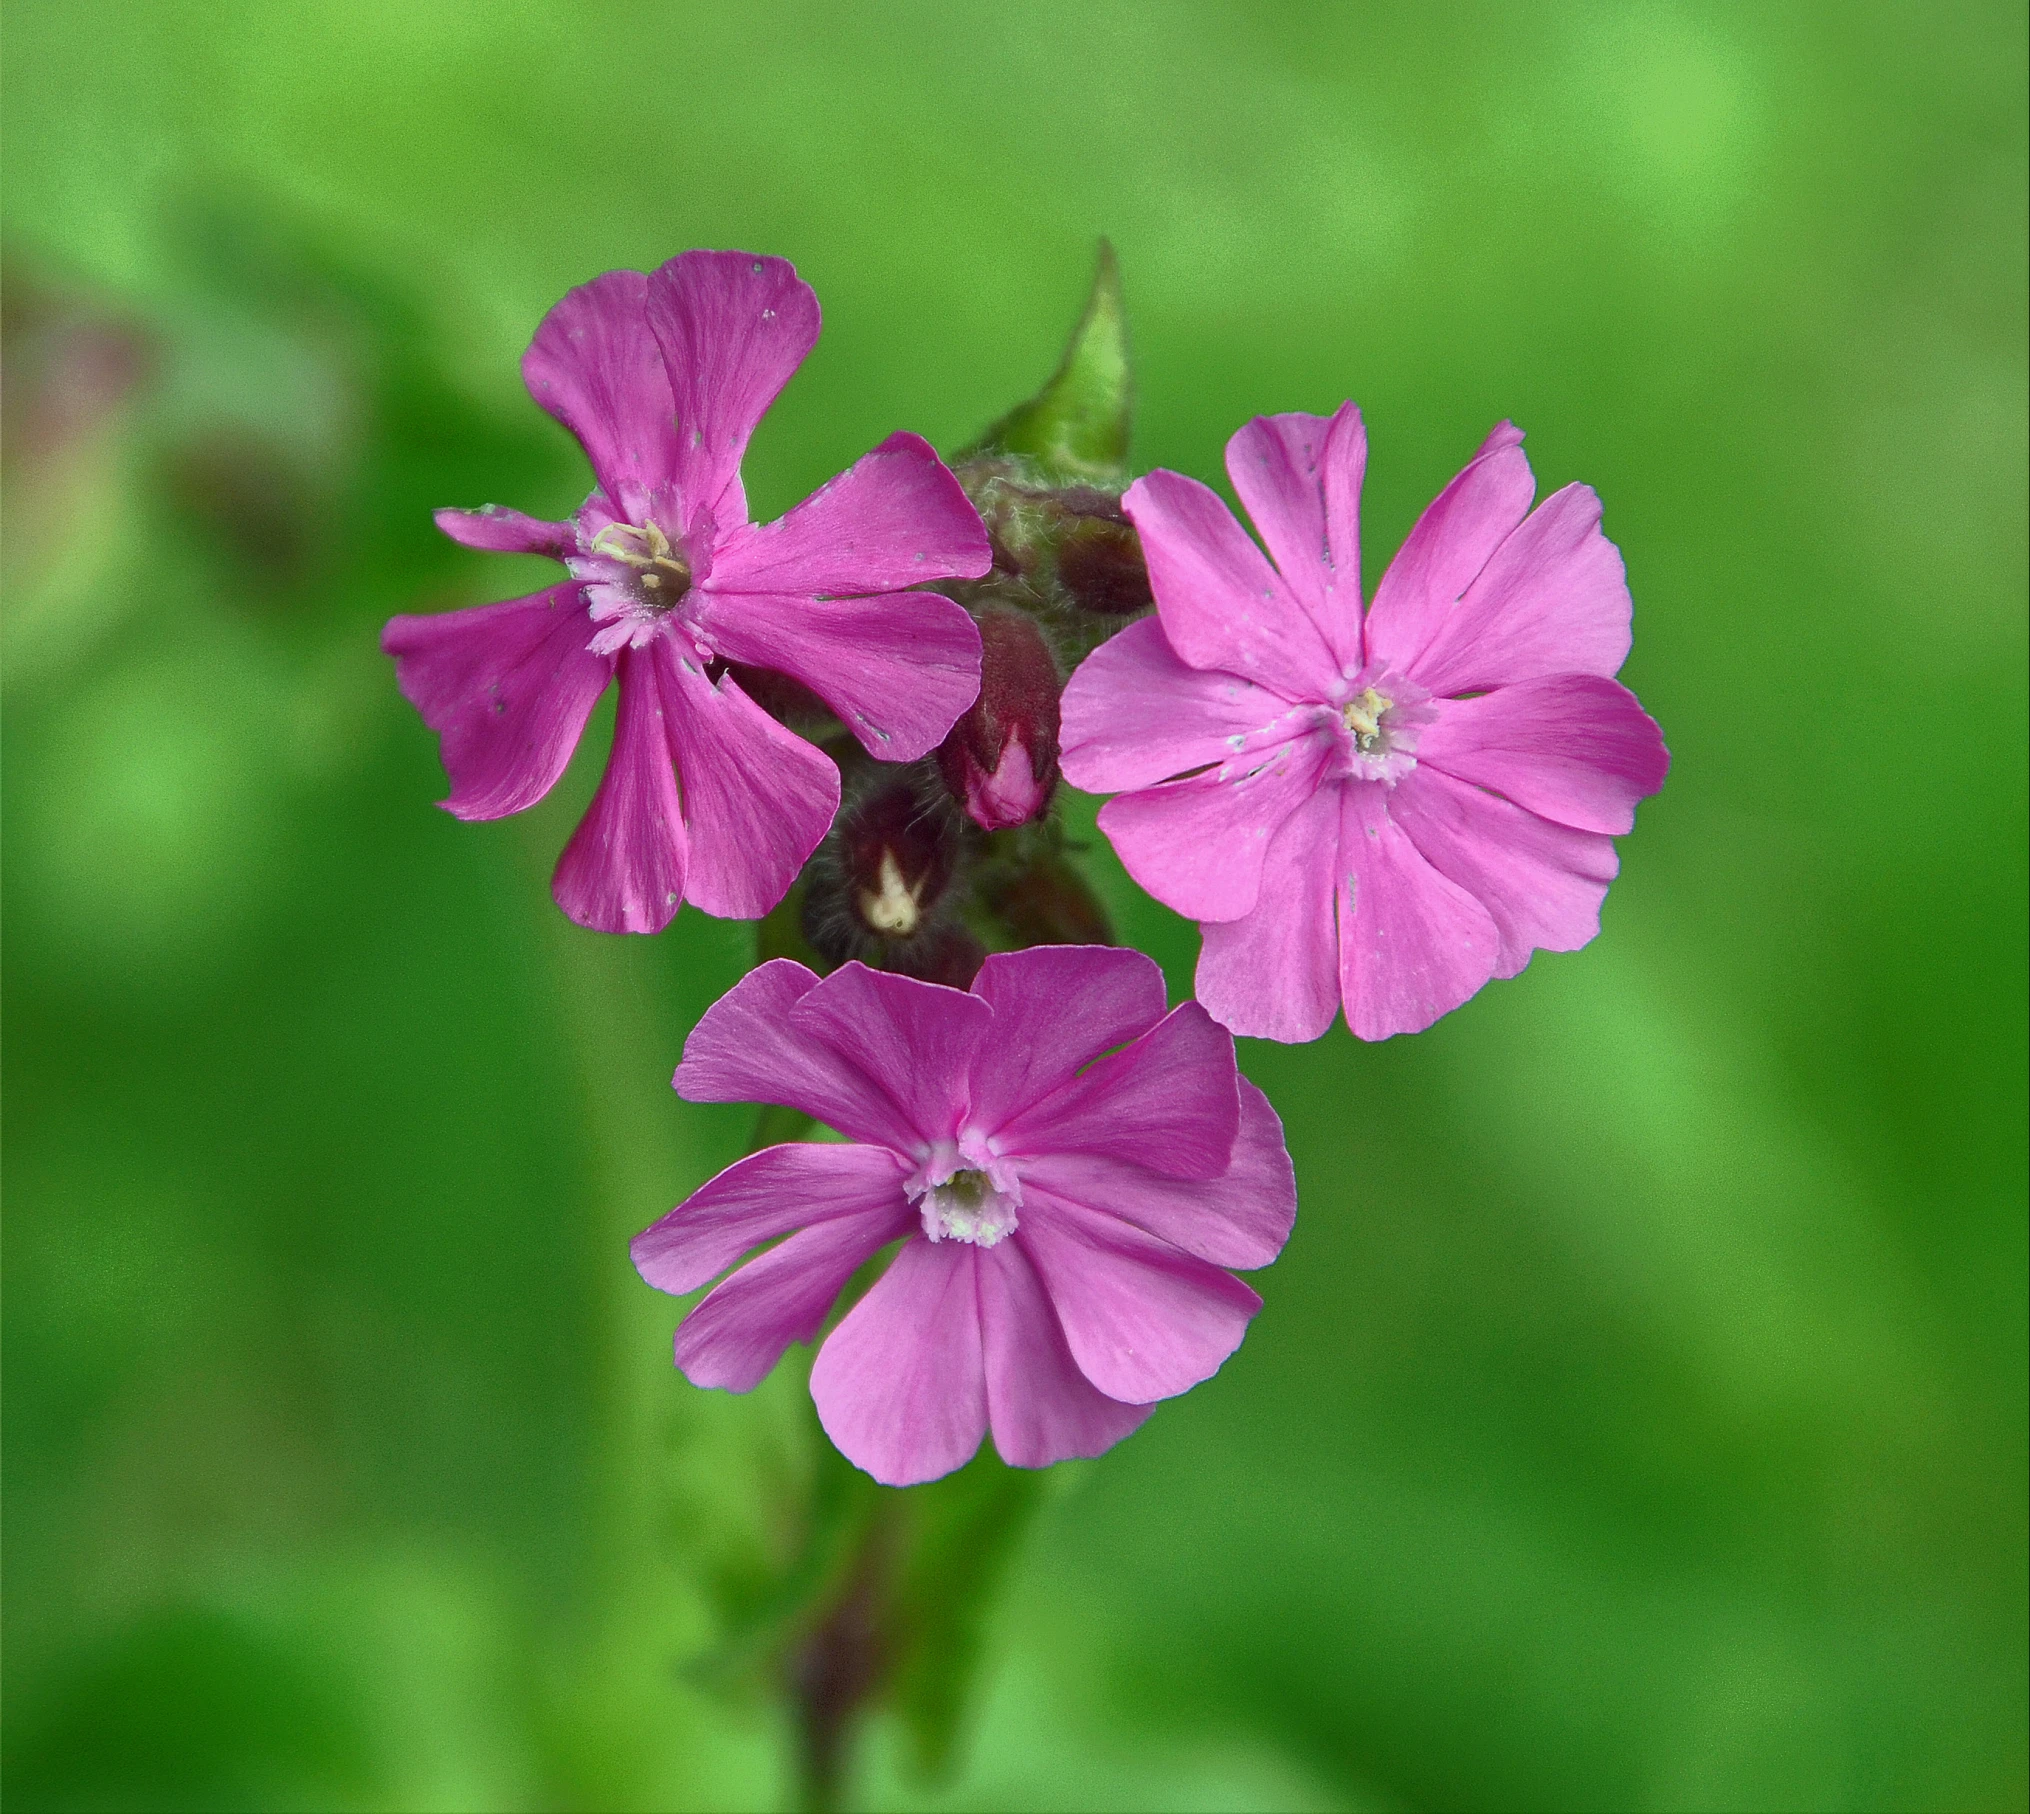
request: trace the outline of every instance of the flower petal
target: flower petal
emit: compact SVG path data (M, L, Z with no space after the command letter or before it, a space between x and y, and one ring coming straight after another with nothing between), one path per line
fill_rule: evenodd
M712 583L715 590L793 595L860 595L901 590L943 578L979 578L993 559L987 533L965 491L926 441L913 434L897 432L776 521L734 532L715 552Z
M1236 758L1219 770L1117 796L1099 811L1098 822L1132 877L1158 901L1189 918L1203 922L1235 920L1251 912L1257 902L1267 851L1286 819L1315 792L1330 745L1324 737L1306 734L1276 749Z
M1557 674L1586 673L1611 678L1623 664L1630 648L1632 611L1620 552L1600 532L1601 505L1590 487L1574 484L1550 496L1501 544L1408 670L1411 678L1438 697L1497 687Z
M1238 1346L1262 1300L1233 1275L1113 1217L1101 1215L1039 1191L1026 1192L1022 1223L1016 1235L1038 1270L1078 1368L1101 1393L1125 1403L1146 1404L1180 1394L1211 1376Z
M973 1067L970 1102L972 1120L990 1134L1106 1052L1149 1032L1167 1013L1167 990L1160 966L1138 951L1098 946L1041 946L988 956L971 987L993 1009L993 1032L980 1048Z
M825 1341L812 1367L810 1387L820 1420L833 1443L849 1460L883 1484L904 1487L950 1473L974 1455L987 1427L987 1403L976 1277L977 1246L915 1238L904 1243L893 1263Z
M1521 447L1522 433L1505 421L1492 432L1475 456L1423 512L1380 582L1365 626L1368 659L1405 674L1447 621L1459 600L1496 551L1527 515L1534 495L1534 478Z
M1078 1369L1045 1290L1019 1240L1007 1240L979 1253L976 1263L989 1421L996 1449L1008 1465L1035 1468L1069 1458L1098 1456L1135 1430L1150 1415L1150 1405L1125 1405L1100 1393Z
M660 643L623 652L619 661L619 698L612 749L595 796L560 857L553 876L553 897L567 916L582 926L608 932L656 932L674 918L686 888L687 841L671 746Z
M524 380L534 400L578 438L608 499L626 520L639 521L649 492L676 475L678 450L671 392L662 352L646 314L650 279L640 272L610 271L571 291L547 313L521 362Z
M489 504L475 511L448 508L435 511L432 517L440 531L463 546L484 551L539 555L560 560L577 551L576 531L572 523L538 519L501 506Z
M791 1027L855 1066L885 1092L907 1134L890 1142L903 1152L953 1137L965 1108L967 1086L978 1050L994 1019L992 1009L977 995L900 975L874 971L856 961L847 963L804 996L787 1016Z
M1662 787L1670 762L1659 728L1625 687L1596 675L1568 674L1505 686L1476 699L1440 702L1436 721L1420 732L1418 762L1506 796L1533 813L1587 831L1622 835L1632 829L1635 805Z
M1173 1178L1209 1178L1228 1170L1239 1121L1238 1077L1231 1036L1195 1003L1187 1001L1126 1047L1100 1059L1001 1127L996 1138L999 1149L1013 1156L1092 1150L1128 1160Z
M707 913L722 918L759 919L780 902L827 831L840 801L839 774L831 759L755 705L729 674L713 685L691 659L661 637L655 642L666 699L681 708L671 728L682 785L682 809L691 856L686 898Z
M1063 694L1061 769L1074 785L1092 794L1144 788L1233 758L1236 738L1244 742L1292 711L1287 700L1235 674L1189 667L1173 652L1158 618L1134 621L1087 657L1074 673Z
M594 706L613 676L612 661L587 651L590 628L579 587L566 583L522 599L434 615L396 616L384 628L381 647L396 660L398 684L429 727L440 734L442 760L453 787L444 807L463 820L493 819L522 810L545 796L566 768Z
M1598 934L1601 903L1619 865L1611 838L1555 823L1422 764L1399 783L1389 801L1390 814L1429 864L1470 893L1489 911L1501 938L1494 975L1506 978L1521 972L1534 950L1576 951Z
M1294 702L1326 699L1340 676L1340 665L1295 596L1214 492L1200 482L1160 469L1139 479L1123 496L1123 509L1137 528L1164 631L1175 653L1191 667L1229 671L1268 686Z
M792 1023L791 1010L820 983L814 973L789 959L774 959L751 971L705 1012L688 1038L671 1086L688 1101L776 1103L795 1108L855 1140L901 1150L915 1138L887 1090L864 1072L857 1060Z
M821 318L816 296L787 260L732 251L691 251L662 265L648 281L647 316L662 350L677 421L675 478L687 512L686 529L702 514L711 516L723 532L748 520L739 467L751 433L817 340Z
M906 1213L903 1162L885 1146L796 1143L769 1147L733 1163L632 1240L630 1254L643 1279L655 1288L678 1296L696 1289L724 1271L750 1249L793 1230L836 1219L887 1212Z
M1212 1179L1177 1180L1100 1152L1063 1152L1040 1155L1023 1162L1023 1183L1043 1188L1051 1197L1127 1222L1213 1265L1246 1269L1268 1265L1281 1251L1293 1226L1297 1205L1295 1179L1280 1120L1259 1088L1241 1079L1239 1124L1229 1171Z
M859 1267L883 1245L907 1233L917 1219L902 1200L898 1181L894 1186L895 1202L881 1209L830 1219L801 1230L731 1274L701 1301L679 1325L674 1338L674 1362L694 1386L741 1392L751 1390L771 1371L791 1342L812 1342L839 1295Z
M1348 401L1331 418L1299 413L1254 418L1229 440L1225 463L1232 483L1279 572L1305 608L1344 673L1361 667L1361 587L1358 512L1366 455L1365 433L1358 408Z
M1363 1040L1378 1040L1424 1029L1475 994L1491 977L1500 951L1499 933L1485 907L1428 863L1389 814L1387 789L1381 783L1354 783L1342 789L1341 854L1349 874L1338 901L1341 984L1349 1026Z
M1293 811L1269 845L1254 908L1240 919L1201 925L1202 947L1195 978L1195 993L1212 1017L1238 1035L1300 1044L1317 1038L1329 1029L1340 1007L1338 942L1334 902L1340 878L1340 787L1326 785Z
M936 747L978 695L981 669L981 633L962 605L935 593L905 592L870 599L815 601L804 597L717 593L716 585L701 593L699 629L726 658L790 675L818 694L871 753L883 761L912 761Z

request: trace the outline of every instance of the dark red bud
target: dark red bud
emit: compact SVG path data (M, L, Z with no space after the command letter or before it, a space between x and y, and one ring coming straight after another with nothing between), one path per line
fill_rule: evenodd
M1137 532L1125 521L1092 514L1069 525L1058 546L1058 575L1065 588L1082 607L1108 616L1125 616L1146 608L1154 602Z
M929 919L951 881L958 853L958 829L941 803L926 803L912 783L905 778L885 784L844 810L833 835L834 862L812 875L806 894L803 929L813 948L833 964L867 954L870 939L883 947L915 940L928 929Z
M978 618L983 641L981 694L956 724L937 754L947 786L977 824L990 831L1012 828L1042 816L1048 810L1058 775L1061 682L1053 655L1034 620L1017 612L989 609Z

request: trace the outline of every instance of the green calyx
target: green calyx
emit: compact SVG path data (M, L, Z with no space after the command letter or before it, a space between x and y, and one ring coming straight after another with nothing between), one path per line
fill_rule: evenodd
M1118 262L1111 244L1102 239L1092 291L1056 373L1034 397L1016 407L986 429L973 446L954 456L954 464L998 453L1032 461L1043 479L1057 482L1124 483L1127 473L1132 394L1125 312Z

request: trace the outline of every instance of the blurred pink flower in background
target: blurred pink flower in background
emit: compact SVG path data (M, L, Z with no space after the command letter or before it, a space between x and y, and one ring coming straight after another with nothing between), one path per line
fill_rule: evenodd
M1295 1043L1319 1037L1342 1005L1352 1032L1367 1040L1424 1029L1495 977L1519 973L1534 949L1573 950L1591 940L1637 801L1661 787L1669 761L1658 728L1614 677L1630 650L1631 607L1619 554L1600 532L1600 502L1587 486L1567 486L1531 512L1534 484L1517 429L1504 422L1420 518L1363 613L1357 518L1367 448L1359 412L1349 403L1332 416L1256 417L1228 442L1227 470L1268 550L1267 559L1210 488L1160 469L1135 483L1123 502L1141 537L1159 615L1133 623L1083 662L1064 693L1062 770L1077 787L1118 794L1098 818L1131 875L1158 900L1203 925L1196 995L1233 1032Z

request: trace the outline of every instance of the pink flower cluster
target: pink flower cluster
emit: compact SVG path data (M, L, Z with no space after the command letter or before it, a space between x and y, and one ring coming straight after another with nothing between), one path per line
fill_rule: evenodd
M909 1485L961 1466L990 1431L1003 1459L1027 1467L1103 1451L1224 1363L1261 1301L1231 1273L1273 1261L1293 1226L1295 1185L1276 1114L1237 1070L1232 1034L1310 1041L1341 1013L1364 1040L1422 1029L1537 951L1590 941L1637 802L1661 786L1669 762L1657 727L1615 678L1630 648L1630 597L1592 491L1571 485L1538 505L1519 432L1503 423L1425 513L1366 603L1357 530L1367 445L1358 411L1256 418L1228 443L1227 470L1267 553L1205 485L1165 470L1080 508L1108 533L1106 601L1156 606L1089 655L1066 686L1036 622L1017 611L970 611L929 585L986 574L994 551L967 492L920 438L895 434L775 523L750 522L739 468L749 435L818 337L817 299L785 260L692 251L650 273L612 272L572 292L546 317L523 363L529 390L585 447L597 484L568 522L496 508L438 513L440 527L468 547L552 556L568 577L531 597L386 626L401 688L440 737L453 814L483 820L526 809L556 785L608 683L620 692L605 778L555 870L557 903L601 931L655 932L688 900L717 916L758 918L780 903L836 820L842 789L834 762L760 705L741 676L785 676L818 698L877 761L911 763L933 751L957 810L991 833L1047 814L1058 774L1111 799L1098 821L1138 883L1203 928L1196 1000L1172 1010L1150 959L1103 945L1044 945L986 958L962 927L941 929L960 988L845 963L826 978L785 959L756 968L700 1020L674 1080L687 1099L781 1103L837 1130L846 1143L775 1145L724 1170L634 1241L643 1278L674 1294L718 1282L677 1328L676 1363L696 1385L751 1389L794 1343L816 1340L852 1278L892 1243L894 1258L824 1338L810 1376L819 1415L838 1448L881 1482ZM859 795L845 831L879 844L876 908L899 927L951 859L924 843L909 783Z

